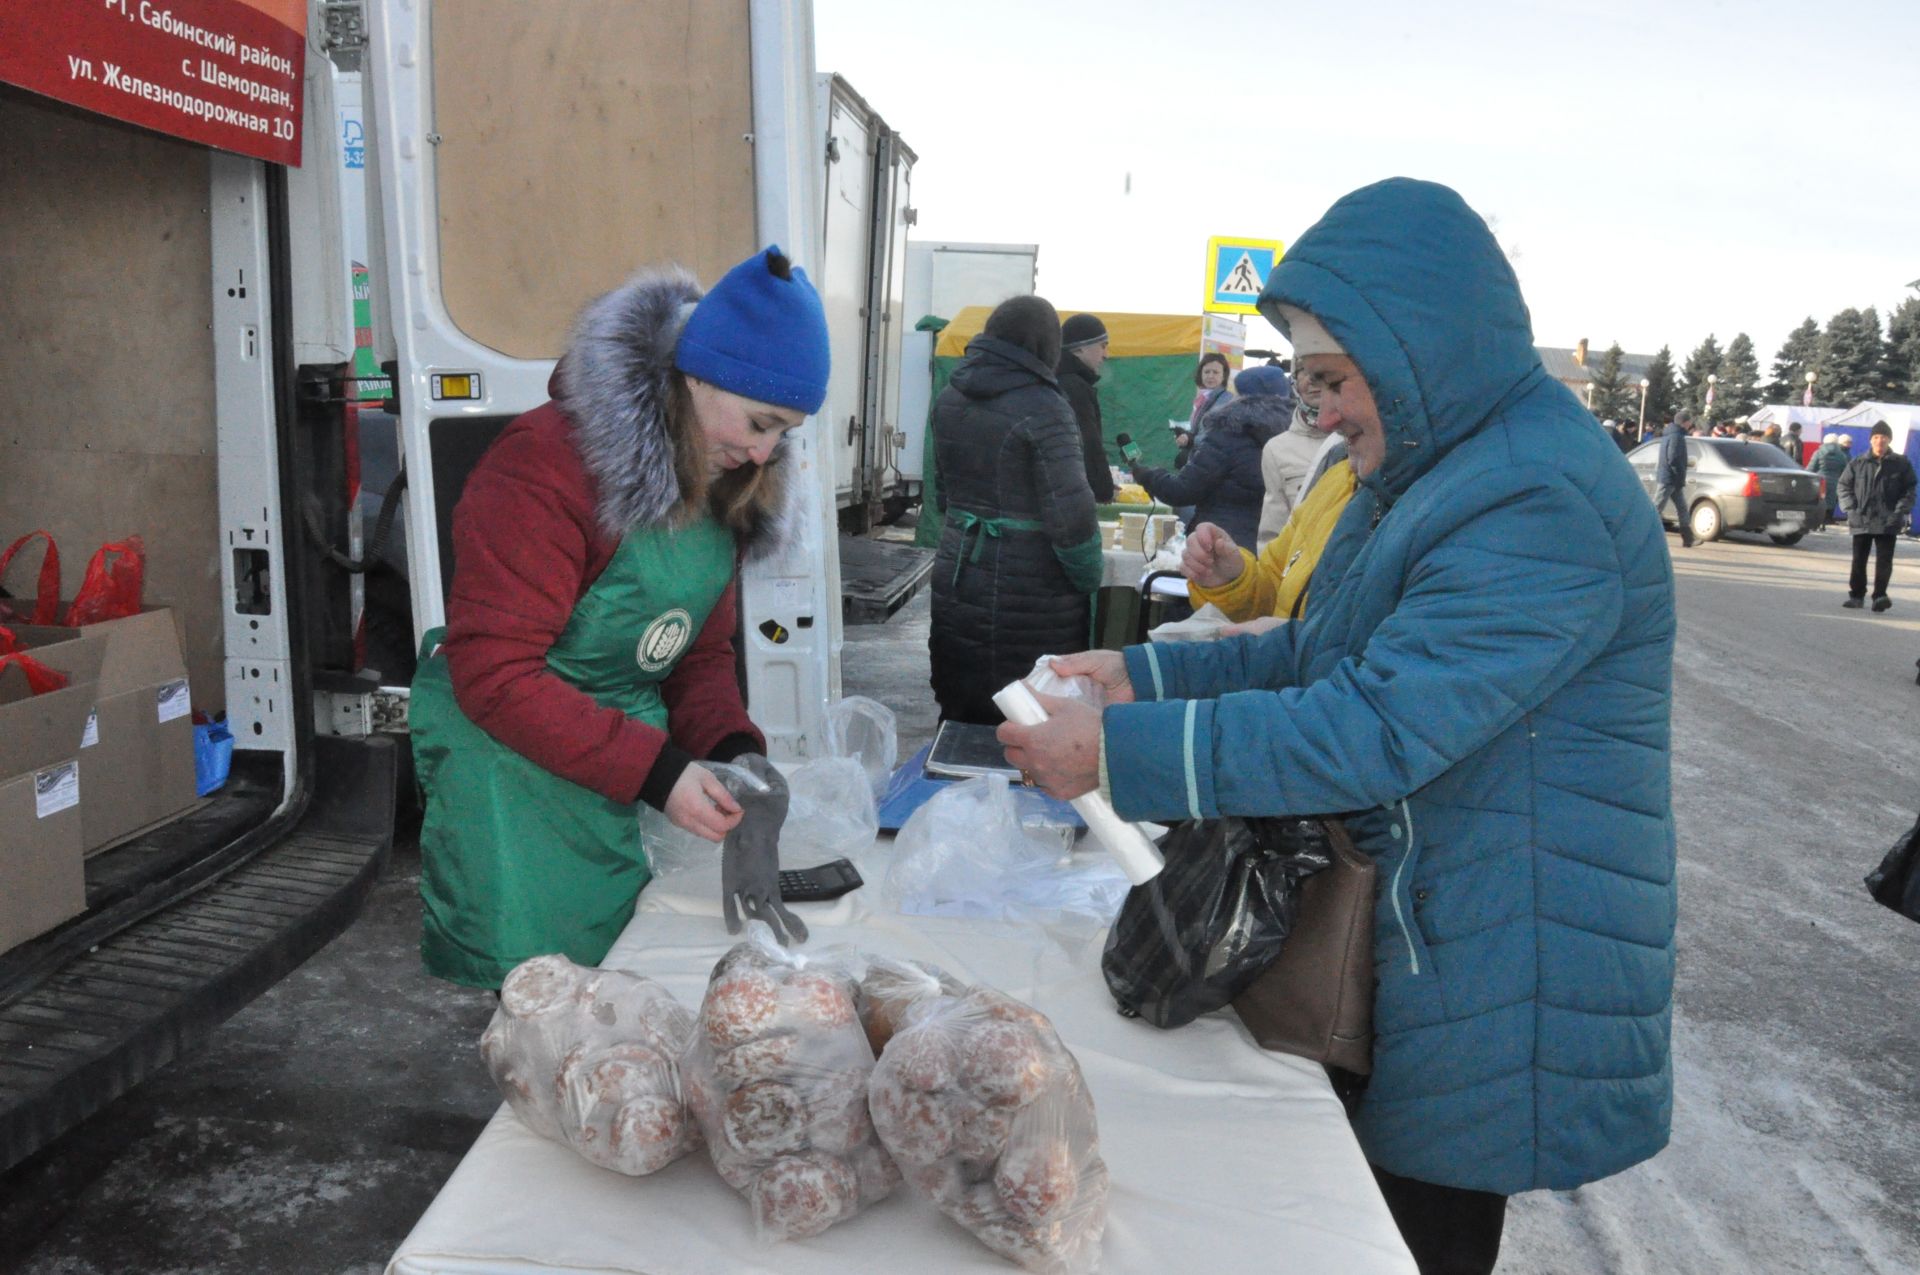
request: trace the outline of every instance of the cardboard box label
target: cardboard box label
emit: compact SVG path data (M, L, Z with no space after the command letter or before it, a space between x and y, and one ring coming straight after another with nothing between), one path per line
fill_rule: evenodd
M62 811L74 808L79 804L79 777L77 761L68 761L57 766L35 773L36 818L44 819Z
M189 682L183 678L164 683L156 690L157 720L162 723L191 715Z
M99 742L98 723L98 711L97 706L90 710L82 738L81 745L82 749L96 746Z

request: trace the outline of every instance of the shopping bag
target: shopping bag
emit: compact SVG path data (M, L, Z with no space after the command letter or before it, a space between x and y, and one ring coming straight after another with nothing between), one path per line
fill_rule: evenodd
M204 713L195 712L193 719L193 740L197 795L205 798L224 785L229 776L234 743L233 737L223 719L208 719Z
M7 569L16 555L30 542L37 537L45 540L45 549L37 582L35 604L31 612L8 607L0 602L0 617L9 612L16 621L38 625L54 625L57 621L61 571L57 546L50 533L42 529L21 536L0 555L0 579L4 578Z
M1231 817L1178 824L1160 843L1166 867L1148 883L1132 888L1108 934L1101 970L1121 1011L1166 1029L1232 1003L1276 960L1293 925L1302 880L1330 866L1333 852L1326 825L1318 819L1244 819Z
M22 650L14 650L0 656L0 672L10 665L19 667L24 675L31 695L35 696L64 688L69 684L69 677L63 672L49 667Z
M142 538L136 535L121 541L103 543L90 560L81 585L74 598L63 623L76 627L135 615L140 611L143 582L144 548Z
M1879 866L1865 878L1866 887L1876 901L1912 920L1920 921L1920 820L1899 838L1890 849Z

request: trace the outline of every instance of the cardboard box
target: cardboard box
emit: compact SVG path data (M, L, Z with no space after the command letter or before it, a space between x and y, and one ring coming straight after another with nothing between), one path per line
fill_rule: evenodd
M85 725L81 757L94 782L87 784L82 804L82 835L86 852L93 853L192 807L197 801L191 717L191 697L176 614L167 608L145 608L137 615L78 628L15 626L13 632L29 650L82 638L104 638L106 643L93 713Z
M29 693L24 674L15 666L0 667L0 953L42 933L86 909L80 800L83 789L77 745L97 695L97 677L109 642L103 637L52 644L33 651L36 659L69 675L68 687L36 696Z

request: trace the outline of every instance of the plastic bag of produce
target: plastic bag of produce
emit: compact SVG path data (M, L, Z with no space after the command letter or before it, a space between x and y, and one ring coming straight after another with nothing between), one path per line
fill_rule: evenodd
M499 1005L481 1040L481 1053L497 1086L520 1120L538 1134L567 1146L596 1165L634 1176L656 1172L694 1147L699 1139L698 1127L687 1113L678 1062L692 1034L693 1016L657 982L625 971L582 968L558 954L523 961L503 982Z
M1099 1149L1096 1113L1077 1063L1043 1014L994 990L978 988L956 996L942 988L908 1001L869 1081L869 1106L875 1130L909 1182L992 1250L1030 1271L1078 1275L1097 1269L1107 1213L1108 1173Z
M891 709L867 697L849 696L829 707L826 720L827 748L831 756L855 759L860 762L877 801L885 793L898 760L898 733L896 716Z
M857 958L830 952L801 955L781 949L764 923L752 922L747 940L729 951L715 967L682 1067L690 1105L708 1141L709 1154L723 1179L750 1202L756 1236L766 1243L818 1234L892 1192L899 1173L875 1136L867 1111L867 1082L875 1061L857 1013Z

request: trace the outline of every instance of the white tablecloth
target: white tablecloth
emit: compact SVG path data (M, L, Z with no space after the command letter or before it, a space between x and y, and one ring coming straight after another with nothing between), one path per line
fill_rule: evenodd
M992 985L1047 1012L1079 1061L1097 1105L1102 1149L1113 1180L1102 1270L1114 1273L1271 1270L1407 1275L1414 1269L1322 1071L1312 1064L1259 1050L1230 1015L1214 1015L1169 1033L1117 1015L1097 968L1104 932L1094 928L903 916L879 910L886 842L861 864L869 886L831 903L797 905L812 931L809 952L840 943L881 954L930 960L967 980ZM653 1177L634 1179L601 1170L524 1129L503 1105L394 1256L391 1275L526 1273L555 1270L670 1275L833 1275L1017 1271L904 1186L877 1206L813 1239L761 1249L752 1238L747 1207L698 1151ZM697 871L656 881L605 963L657 977L689 1006L697 1005L713 962L732 944L719 919L717 872Z

